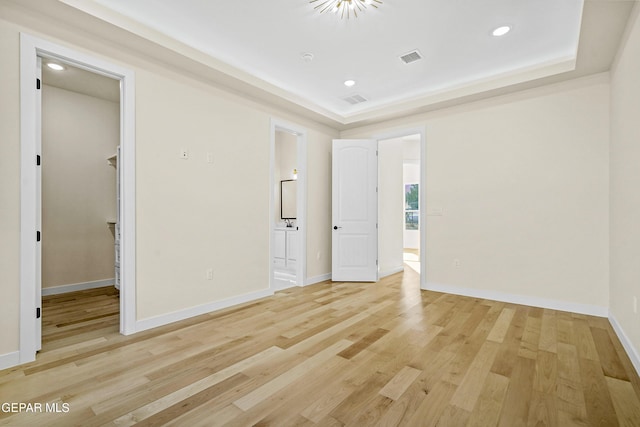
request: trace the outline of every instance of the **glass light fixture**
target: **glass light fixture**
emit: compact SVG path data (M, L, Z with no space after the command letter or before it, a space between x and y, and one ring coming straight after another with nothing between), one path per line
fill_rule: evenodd
M56 71L61 71L65 69L62 65L56 63L50 62L46 65L51 69L52 69Z
M352 17L357 18L358 16L358 12L364 12L369 7L379 8L377 6L382 4L382 0L310 0L310 4L315 4L313 8L321 13L332 12L338 15L342 18L346 18L348 19Z
M500 26L492 31L492 35L498 37L502 36L508 33L511 29L511 27L509 26Z

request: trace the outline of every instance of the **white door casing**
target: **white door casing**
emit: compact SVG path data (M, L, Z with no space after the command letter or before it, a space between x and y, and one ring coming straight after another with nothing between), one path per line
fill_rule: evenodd
M37 131L35 135L36 165L35 173L36 175L35 183L37 196L35 201L36 207L36 243L35 300L36 313L35 328L35 351L41 350L42 344L42 239L42 200L41 196L42 192L42 136L40 131L42 124L42 60L39 56L36 60L36 101L35 99L36 106L35 119Z
M271 118L270 127L270 186L271 190L270 199L270 289L274 291L278 289L277 281L274 276L274 256L278 251L277 244L287 244L294 245L296 286L305 286L307 271L307 238L306 229L307 221L306 217L307 207L307 176L306 172L307 160L307 130L293 123L277 118ZM297 138L297 203L296 207L297 213L296 225L295 242L278 242L274 227L276 220L274 213L275 195L275 158L276 130L295 134Z
M26 363L35 360L35 354L42 344L37 316L41 294L41 272L40 245L36 237L40 227L40 174L36 159L40 152L40 100L35 79L38 75L38 58L49 58L120 80L121 95L120 104L120 143L122 151L121 166L118 171L121 181L121 198L120 213L122 238L121 253L120 333L127 335L136 332L138 323L136 319L135 222L135 75L133 71L103 60L21 32L20 39L20 105L21 177L20 272L20 314L19 363ZM43 241L47 237L41 233ZM47 161L41 157L42 164Z
M378 251L377 244L377 140L333 140L332 179L332 281L378 281L377 255Z

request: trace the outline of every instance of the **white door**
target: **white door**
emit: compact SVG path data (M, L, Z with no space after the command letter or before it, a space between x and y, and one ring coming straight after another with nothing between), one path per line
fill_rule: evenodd
M332 181L332 281L378 281L377 260L377 140L333 140Z
M41 138L42 104L42 61L40 57L37 57L36 72L36 88L36 136L35 140L36 150L36 200L36 265L35 303L36 311L35 334L35 347L36 351L41 350L42 340L42 239L42 176L41 172L42 164L42 142Z

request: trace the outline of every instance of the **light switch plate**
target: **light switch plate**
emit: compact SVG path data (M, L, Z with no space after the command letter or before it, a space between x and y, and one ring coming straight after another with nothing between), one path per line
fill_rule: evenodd
M432 207L427 209L427 216L443 216L443 208L441 207Z
M187 160L189 156L188 154L188 150L184 148L181 148L179 152L179 158L185 160Z

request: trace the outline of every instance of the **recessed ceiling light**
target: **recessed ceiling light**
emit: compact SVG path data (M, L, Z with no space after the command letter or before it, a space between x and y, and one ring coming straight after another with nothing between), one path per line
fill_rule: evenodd
M354 86L356 82L353 80L346 80L345 82L344 80L344 85L348 87L350 87Z
M511 29L511 27L509 26L500 26L492 31L492 35L497 37L502 36L508 33Z
M47 63L47 66L51 69L55 70L56 71L61 71L65 69L62 65L55 63Z
M301 59L302 57L303 61L308 63L312 61L314 58L314 57L313 53L307 52L305 52L301 54Z

